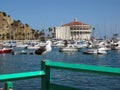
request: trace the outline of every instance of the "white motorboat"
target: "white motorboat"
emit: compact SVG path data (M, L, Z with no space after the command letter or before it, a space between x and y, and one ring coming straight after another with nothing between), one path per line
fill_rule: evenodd
M84 54L107 54L107 52L104 48L100 47L102 48L94 49L96 48L88 49L83 51Z
M75 44L67 44L69 45L59 48L60 53L61 52L65 52L74 51L78 51L79 49L75 46L73 45Z
M8 42L3 42L2 46L3 45L5 47L16 47L16 42L14 41L6 41Z
M88 46L86 45L88 45L86 41L80 40L81 41L76 41L74 45L79 48L84 48Z
M83 53L86 54L97 54L97 49L86 49L88 50L84 50Z
M53 42L52 46L57 47L63 47L64 46L64 42L62 41L55 41L57 42Z
M35 46L30 45L26 47L28 48L26 49L37 49L41 46L37 45L33 45Z
M107 51L103 50L98 50L98 54L107 54Z
M22 42L18 42L16 46L16 47L21 48L27 48L28 44Z
M45 46L46 43L40 42L40 43L33 45L35 44L31 45L29 45L28 44L27 49L37 49L41 47L41 46Z

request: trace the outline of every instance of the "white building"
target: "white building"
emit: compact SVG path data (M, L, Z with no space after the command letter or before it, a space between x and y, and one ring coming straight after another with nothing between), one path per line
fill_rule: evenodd
M55 38L62 39L67 39L71 40L71 39L75 40L79 39L84 40L90 40L91 35L90 37L90 35L92 30L91 31L91 26L87 24L82 23L77 21L77 19L73 19L75 20L71 22L58 27L55 27L54 30L54 34Z

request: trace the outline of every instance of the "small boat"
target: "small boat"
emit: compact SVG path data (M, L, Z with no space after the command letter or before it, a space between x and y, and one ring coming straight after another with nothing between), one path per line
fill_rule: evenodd
M16 47L16 41L6 41L8 42L4 42L3 45L5 47Z
M16 44L16 47L21 48L27 48L28 46L28 44L27 43L19 42Z
M107 51L103 50L98 50L98 54L107 54Z
M76 41L74 45L79 48L84 48L88 46L86 45L88 45L86 41L80 40L81 41Z
M0 53L11 53L12 49L13 48L2 48L1 50L0 48Z
M79 50L76 46L72 44L67 44L69 45L59 48L60 53L61 52L65 52L78 51Z
M27 49L37 49L41 46L28 46Z
M97 49L88 49L82 52L85 54L97 54Z
M108 51L104 50L104 48L100 48L96 49L88 49L82 52L85 54L107 54L107 52Z
M55 41L57 42L53 42L52 46L56 47L60 48L58 47L63 47L64 46L64 42L62 41Z

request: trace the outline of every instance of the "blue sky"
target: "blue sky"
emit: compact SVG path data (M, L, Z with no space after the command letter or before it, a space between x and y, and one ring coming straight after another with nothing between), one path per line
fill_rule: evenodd
M103 36L110 37L115 33L119 33L120 35L120 0L0 0L0 11L3 11L7 13L12 19L17 20L21 20L25 25L26 23L28 24L33 28L39 30L43 28L46 29L49 27L52 27L59 26L62 24L68 23L72 21L73 21L74 17L78 19L78 21L83 22L87 24L90 24L91 26L96 28L96 30L94 32L96 37L104 38L103 37Z

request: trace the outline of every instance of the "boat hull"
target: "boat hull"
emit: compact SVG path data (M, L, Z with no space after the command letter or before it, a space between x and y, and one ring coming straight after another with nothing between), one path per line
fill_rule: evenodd
M82 52L85 54L106 54L108 53L104 50L93 49L89 49Z
M62 52L69 52L74 51L78 51L78 48L60 48L59 51Z
M11 53L12 49L0 49L0 53Z

